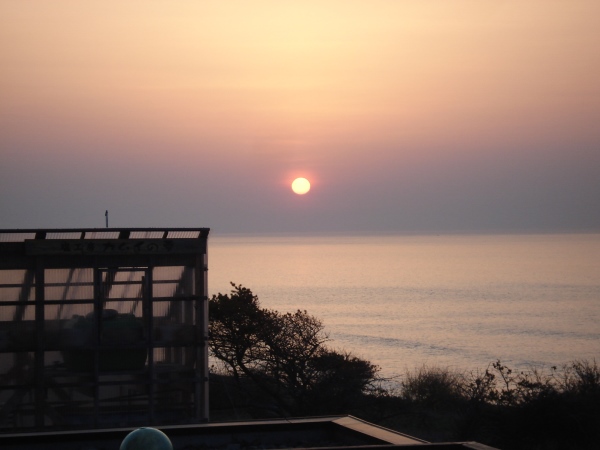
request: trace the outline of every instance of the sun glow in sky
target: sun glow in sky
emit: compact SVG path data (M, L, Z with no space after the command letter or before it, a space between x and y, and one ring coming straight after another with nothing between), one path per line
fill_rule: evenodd
M291 187L294 193L295 193L299 195L303 195L309 192L311 187L309 180L305 178L299 177L301 178L297 178L292 182Z
M102 226L104 210L109 209L115 226L208 226L223 232L318 231L362 231L599 230L600 216L597 199L600 192L600 31L597 25L600 3L594 0L481 2L473 0L393 1L183 1L1 1L0 10L0 227ZM319 192L297 204L287 201L289 181L301 173L319 183Z

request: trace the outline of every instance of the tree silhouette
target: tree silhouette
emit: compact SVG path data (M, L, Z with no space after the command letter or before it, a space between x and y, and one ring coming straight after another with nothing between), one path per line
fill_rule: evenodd
M230 294L217 294L209 300L209 326L210 348L212 356L224 362L228 371L238 382L250 380L255 387L270 398L284 414L308 414L341 412L353 398L360 396L375 379L378 368L369 362L351 355L329 349L325 344L329 339L320 320L302 310L283 314L273 310L261 308L258 299L251 290L232 283L233 288Z

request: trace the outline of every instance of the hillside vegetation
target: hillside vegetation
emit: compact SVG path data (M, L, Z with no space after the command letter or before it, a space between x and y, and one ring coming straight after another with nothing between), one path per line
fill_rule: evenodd
M213 363L211 383L211 413L213 420L233 420L335 414L349 414L430 441L476 441L503 449L595 449L600 439L600 370L596 361L574 361L561 367L533 368L527 371L516 371L497 361L476 372L462 372L445 368L422 366L394 380L380 378L378 367L347 352L331 349L322 322L305 311L284 314L261 307L257 297L249 289L233 284L231 294L219 294L209 299L210 331L210 350Z

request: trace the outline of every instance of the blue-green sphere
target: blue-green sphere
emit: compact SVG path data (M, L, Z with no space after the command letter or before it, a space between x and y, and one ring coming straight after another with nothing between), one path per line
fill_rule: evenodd
M174 450L171 442L167 435L155 428L143 427L130 432L121 443L120 450Z

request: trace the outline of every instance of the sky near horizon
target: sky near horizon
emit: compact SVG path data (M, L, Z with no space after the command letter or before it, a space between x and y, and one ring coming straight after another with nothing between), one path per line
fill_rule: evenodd
M600 3L596 0L476 1L472 0L278 1L40 1L0 0L0 228L104 227L106 209L113 227L209 227L216 233L341 232L352 233L600 231ZM312 190L299 197L289 187L295 177L309 178Z

